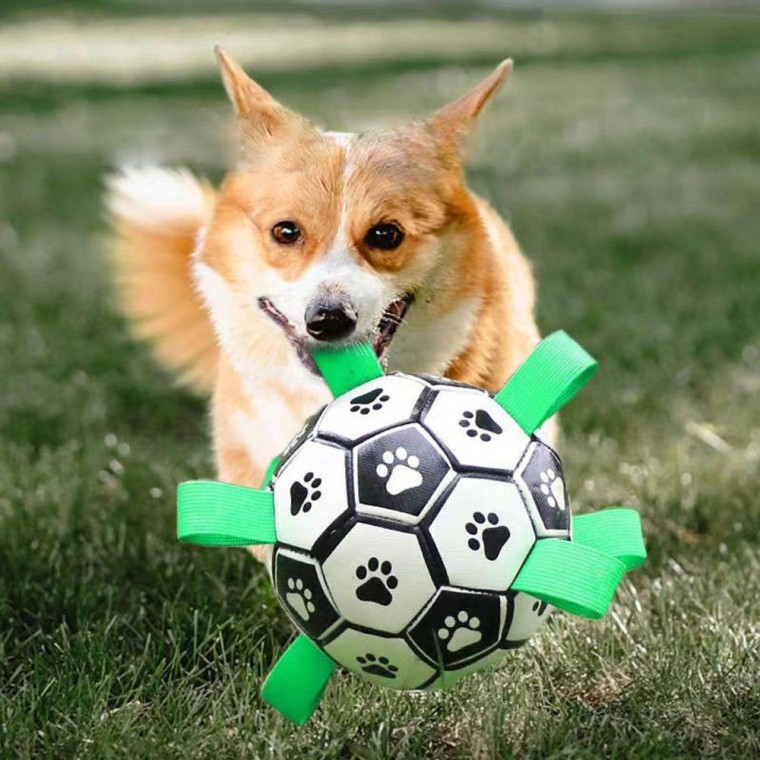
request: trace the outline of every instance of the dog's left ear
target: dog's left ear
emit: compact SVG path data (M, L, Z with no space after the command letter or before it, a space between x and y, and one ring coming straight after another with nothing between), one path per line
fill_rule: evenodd
M513 59L506 59L495 68L491 73L468 92L456 100L446 105L433 114L428 121L430 127L440 140L451 147L458 150L462 148L464 142L472 129L477 118L484 107L506 81L513 68Z
M233 106L244 147L250 147L272 138L290 133L293 129L310 127L307 121L281 104L264 88L248 76L241 66L228 55L220 46L216 46L215 52L220 68L223 82L228 96Z

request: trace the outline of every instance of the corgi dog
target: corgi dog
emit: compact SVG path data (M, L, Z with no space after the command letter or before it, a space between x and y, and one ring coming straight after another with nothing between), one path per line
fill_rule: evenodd
M512 60L504 61L470 91L429 116L391 130L353 134L322 131L281 104L221 49L216 50L223 81L235 113L243 157L217 190L185 170L154 168L124 170L108 179L107 190L120 301L138 336L151 342L160 361L196 390L210 395L213 445L219 480L258 488L270 462L300 429L306 418L331 399L327 387L316 372L309 351L324 345L368 340L387 370L439 375L497 391L539 340L534 314L534 282L531 270L509 228L489 204L467 189L462 151L479 114L511 73Z

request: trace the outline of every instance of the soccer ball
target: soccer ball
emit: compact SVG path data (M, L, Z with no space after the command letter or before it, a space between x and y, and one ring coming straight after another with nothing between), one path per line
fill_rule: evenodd
M315 352L314 361L336 399L314 416L269 469L261 489L203 480L180 483L177 498L177 533L180 540L207 546L273 545L269 566L277 595L300 632L263 683L262 698L289 719L300 725L314 713L337 662L372 682L398 689L448 688L470 672L499 664L506 650L520 646L545 623L550 603L572 614L596 620L605 614L626 571L639 567L646 557L639 515L633 510L617 507L571 519L560 460L535 431L572 398L595 373L596 360L560 330L542 340L494 398L479 388L427 376L385 375L367 343Z
M376 378L340 396L311 419L286 450L271 481L277 541L270 558L275 590L294 625L337 663L371 681L395 689L445 688L473 671L500 664L506 650L520 646L542 626L550 612L547 603L510 588L538 537L570 538L570 511L560 459L537 435L529 436L485 390L436 378L396 373Z

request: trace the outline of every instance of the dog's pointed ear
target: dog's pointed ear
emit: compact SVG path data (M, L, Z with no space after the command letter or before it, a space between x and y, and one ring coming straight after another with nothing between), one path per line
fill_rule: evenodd
M242 136L250 138L272 136L287 123L295 120L304 121L276 100L262 87L247 75L243 68L226 53L218 44L215 51L225 89L232 104L241 129Z
M465 94L452 102L444 106L432 115L428 121L435 134L445 143L459 149L469 134L479 114L508 78L513 68L513 59L505 59L491 73Z

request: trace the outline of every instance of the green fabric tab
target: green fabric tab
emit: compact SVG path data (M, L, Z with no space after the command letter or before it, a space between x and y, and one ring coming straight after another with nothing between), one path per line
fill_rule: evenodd
M180 483L177 493L177 534L180 541L208 546L241 546L274 543L276 539L273 494L267 490L259 490L220 482L199 480Z
M577 394L596 372L598 364L582 347L563 331L557 331L541 341L494 398L514 418L526 433L531 434Z
M298 725L305 723L317 708L329 680L336 667L334 662L306 636L300 634L282 656L268 675L261 692L262 699L284 716Z
M579 616L594 619L601 618L607 611L617 588L625 572L625 566L622 562L591 547L557 538L547 538L537 541L511 588L534 596L558 608Z
M641 565L646 560L646 551L643 538L640 515L635 510L624 508L613 507L594 513L573 517L572 525L573 541L593 548L619 560L625 565L626 570L631 570Z
M312 357L334 397L337 397L368 381L383 376L383 370L371 346L367 343L358 343L350 346L339 348L323 348L313 352Z

